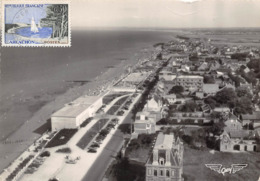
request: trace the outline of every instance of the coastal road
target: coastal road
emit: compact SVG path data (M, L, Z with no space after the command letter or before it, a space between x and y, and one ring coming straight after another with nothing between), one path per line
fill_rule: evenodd
M84 176L83 181L101 181L108 167L115 157L121 148L124 140L124 134L119 130L121 129L117 129L108 143L102 152L94 163L91 167L86 175ZM122 125L131 123L131 119L132 113L130 112L121 124Z

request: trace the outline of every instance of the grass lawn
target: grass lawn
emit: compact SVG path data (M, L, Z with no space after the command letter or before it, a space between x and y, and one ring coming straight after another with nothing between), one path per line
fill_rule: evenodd
M135 160L142 163L146 163L146 162L148 158L151 154L152 150L152 145L156 138L156 134L140 134L137 139L132 139L128 146L126 150L126 154L129 159L131 160Z
M77 129L63 129L59 131L51 140L46 146L46 148L58 146L66 144L77 131Z
M125 103L129 96L126 96L122 98L117 101L107 112L107 114L112 115L113 115L118 111L122 104L123 105Z
M107 112L107 114L112 115L113 115L117 112L120 107L121 106L115 105L113 105Z
M101 119L97 121L85 134L79 141L76 145L82 149L84 149L89 143L93 138L102 128L107 122L110 119Z
M260 153L255 152L233 153L226 153L215 151L215 154L211 154L208 149L202 151L193 149L189 147L185 143L184 150L184 164L183 168L185 181L243 181L257 181L260 175ZM226 168L230 168L232 164L248 164L248 166L237 172L233 174L226 173L225 176L216 172L211 170L204 165L206 164L222 164Z

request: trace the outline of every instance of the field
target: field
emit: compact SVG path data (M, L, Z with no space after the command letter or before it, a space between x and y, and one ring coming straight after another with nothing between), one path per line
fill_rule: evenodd
M189 147L185 144L184 151L184 164L183 169L184 171L185 181L257 181L260 175L260 153L252 152L253 153L248 152L240 153L224 153L216 151L213 155L209 151L211 150L196 150ZM248 164L247 167L233 174L226 173L225 176L216 172L211 170L204 165L207 164L222 164L226 168L230 168L232 164Z
M250 32L242 32L244 33L239 32L227 31L227 30L224 32L207 32L199 31L198 34L190 35L187 37L193 38L197 38L199 33L199 37L202 38L210 39L212 44L216 45L232 45L239 46L237 45L247 46L251 46L260 47L260 31L258 30Z

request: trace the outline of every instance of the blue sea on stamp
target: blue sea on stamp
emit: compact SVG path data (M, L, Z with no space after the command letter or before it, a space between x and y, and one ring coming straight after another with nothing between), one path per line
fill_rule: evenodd
M40 38L50 38L52 33L52 28L50 27L44 27L38 30L38 32L34 32L30 30L32 29L30 27L26 27L24 28L20 28L15 31L16 33L17 34L18 34L25 37Z

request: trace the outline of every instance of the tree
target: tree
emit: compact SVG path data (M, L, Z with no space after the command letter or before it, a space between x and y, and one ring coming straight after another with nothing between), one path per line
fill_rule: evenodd
M251 93L250 95L250 90L246 87L239 87L237 88L236 89L236 93L238 97L244 97L245 96L249 98L250 100L252 97Z
M211 84L215 83L215 79L211 76L207 75L205 75L203 81L205 81L203 82L207 84Z
M215 100L221 104L223 104L234 105L235 100L236 102L237 96L235 92L232 88L224 88L224 89L218 92L217 93L215 96Z
M199 107L198 106L194 101L189 101L187 102L183 105L180 107L179 111L186 112L196 112L194 111L198 110Z
M192 130L191 133L191 135L193 139L192 138L193 142L193 145L196 147L205 147L206 145L206 139L205 141L206 134L205 130L202 128L201 128L197 130Z
M213 109L219 105L219 103L217 103L215 99L211 96L210 96L206 98L205 98L204 102L207 104Z
M251 101L251 99L248 99L250 98L243 96L245 97L241 97L240 100L239 98L237 102L234 110L235 114L247 114L252 113L253 109L253 105Z
M171 93L177 94L181 94L184 90L185 89L181 86L177 85L178 86L173 86L171 90L170 89L169 94L173 94Z
M64 36L68 36L68 5L66 4L52 4L48 6L47 9L46 13L47 13L46 19L48 20L52 20L55 19L55 22L53 27L53 31L52 38L57 37L60 39L66 37Z

